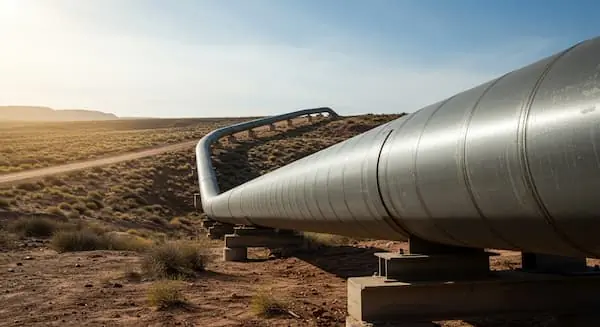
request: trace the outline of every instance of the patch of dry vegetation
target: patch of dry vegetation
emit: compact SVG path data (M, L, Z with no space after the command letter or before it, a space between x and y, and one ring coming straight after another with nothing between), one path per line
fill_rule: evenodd
M59 253L72 252L102 250L131 251L136 251L141 252L147 249L152 245L151 241L140 237L129 235L123 235L111 233L102 233L89 229L83 229L79 230L60 230L53 235L51 242L51 247Z
M24 217L11 222L8 226L8 230L19 236L24 237L35 237L44 238L51 237L54 233L60 227L60 223L54 220L48 218L38 217Z
M0 251L6 250L10 250L16 247L16 237L12 234L4 230L0 229Z
M34 215L47 216L57 220L88 222L97 222L110 230L127 231L138 236L158 240L168 237L177 237L198 235L199 230L196 224L198 214L193 205L193 195L196 191L196 180L191 169L195 159L192 146L188 151L177 152L101 168L79 171L56 178L47 178L39 182L23 184L0 190L0 195L12 204L8 207L0 208L17 217Z
M147 276L158 279L182 279L194 277L200 272L204 271L207 259L207 257L199 245L194 243L178 241L179 242L169 242L155 246L146 253L143 260L142 269Z
M156 282L149 287L147 294L148 303L152 306L156 307L159 310L166 310L184 306L187 302L181 291L181 285L177 282L164 280Z
M0 190L0 196L3 200L1 210L7 211L16 217L34 215L47 216L55 220L82 222L96 222L110 230L122 231L158 242L171 238L194 237L202 232L198 224L199 212L194 208L193 197L197 190L197 177L194 173L195 157L194 149L191 145L189 149L104 167L98 167L59 176L51 176L39 181L24 183ZM228 189L260 175L395 118L396 115L381 116L369 115L365 116L313 122L312 127L307 123L298 123L292 128L281 128L275 131L259 131L257 139L240 138L239 142L225 145L214 152L214 162L221 188ZM272 161L265 160L265 156L276 156Z
M265 290L259 290L252 298L250 307L252 313L260 317L268 318L280 315L288 314L287 304L282 300L275 297L272 293Z
M198 139L213 129L241 121L248 118L228 118L216 119L151 119L81 122L58 122L36 123L14 122L0 122L0 174L39 168L61 164L74 161L90 159L123 153L146 148Z

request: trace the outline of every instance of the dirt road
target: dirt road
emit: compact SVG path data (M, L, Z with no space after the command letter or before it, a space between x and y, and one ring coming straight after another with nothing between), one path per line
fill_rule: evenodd
M0 186L8 185L14 183L27 181L45 177L51 175L60 174L93 167L106 165L153 156L167 152L180 150L189 148L191 151L198 141L194 140L180 143L127 153L119 155L104 158L88 160L61 165L37 169L2 175L0 175Z

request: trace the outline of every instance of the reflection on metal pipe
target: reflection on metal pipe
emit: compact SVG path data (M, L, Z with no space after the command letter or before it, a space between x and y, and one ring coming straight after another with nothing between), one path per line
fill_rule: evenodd
M600 203L597 199L600 187L600 37L584 42L546 58L323 150L241 185L222 194L210 189L201 190L206 214L217 220L231 223L405 241L409 235L444 244L483 248L509 249L561 255L600 257L600 240L594 232L600 228Z

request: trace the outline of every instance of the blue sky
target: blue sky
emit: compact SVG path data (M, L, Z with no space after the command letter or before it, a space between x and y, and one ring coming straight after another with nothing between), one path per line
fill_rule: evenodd
M120 116L186 117L217 116L249 116L281 113L307 107L330 106L343 114L409 112L552 54L577 42L600 35L600 5L597 1L517 0L413 0L217 0L209 1L195 0L0 0L0 105L44 105L59 109L82 108L113 112Z

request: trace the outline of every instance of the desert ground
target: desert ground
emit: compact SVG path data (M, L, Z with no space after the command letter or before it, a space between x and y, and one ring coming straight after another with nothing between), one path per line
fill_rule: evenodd
M347 277L372 275L377 265L374 251L406 249L406 243L374 240L358 240L332 235L311 235L312 247L288 257L273 257L266 249L251 249L249 263L222 262L222 240L209 240L199 223L202 216L193 206L193 196L197 191L193 143L149 156L128 158L96 165L93 160L167 144L177 144L199 138L214 128L239 121L231 119L219 121L194 120L90 123L48 123L43 126L20 125L0 126L0 171L8 174L83 160L92 165L75 171L63 170L54 174L0 185L0 326L344 326L346 315L346 281ZM213 160L221 187L225 190L393 119L399 115L365 115L332 121L321 119L310 122L297 118L293 127L279 125L276 131L261 130L255 139L243 135L234 143L224 142L215 150ZM474 321L453 321L433 322L439 326L467 327L518 326L557 326L554 316L537 317L511 317ZM491 259L493 269L514 269L520 265L519 253L503 251ZM90 128L98 131L88 135Z

